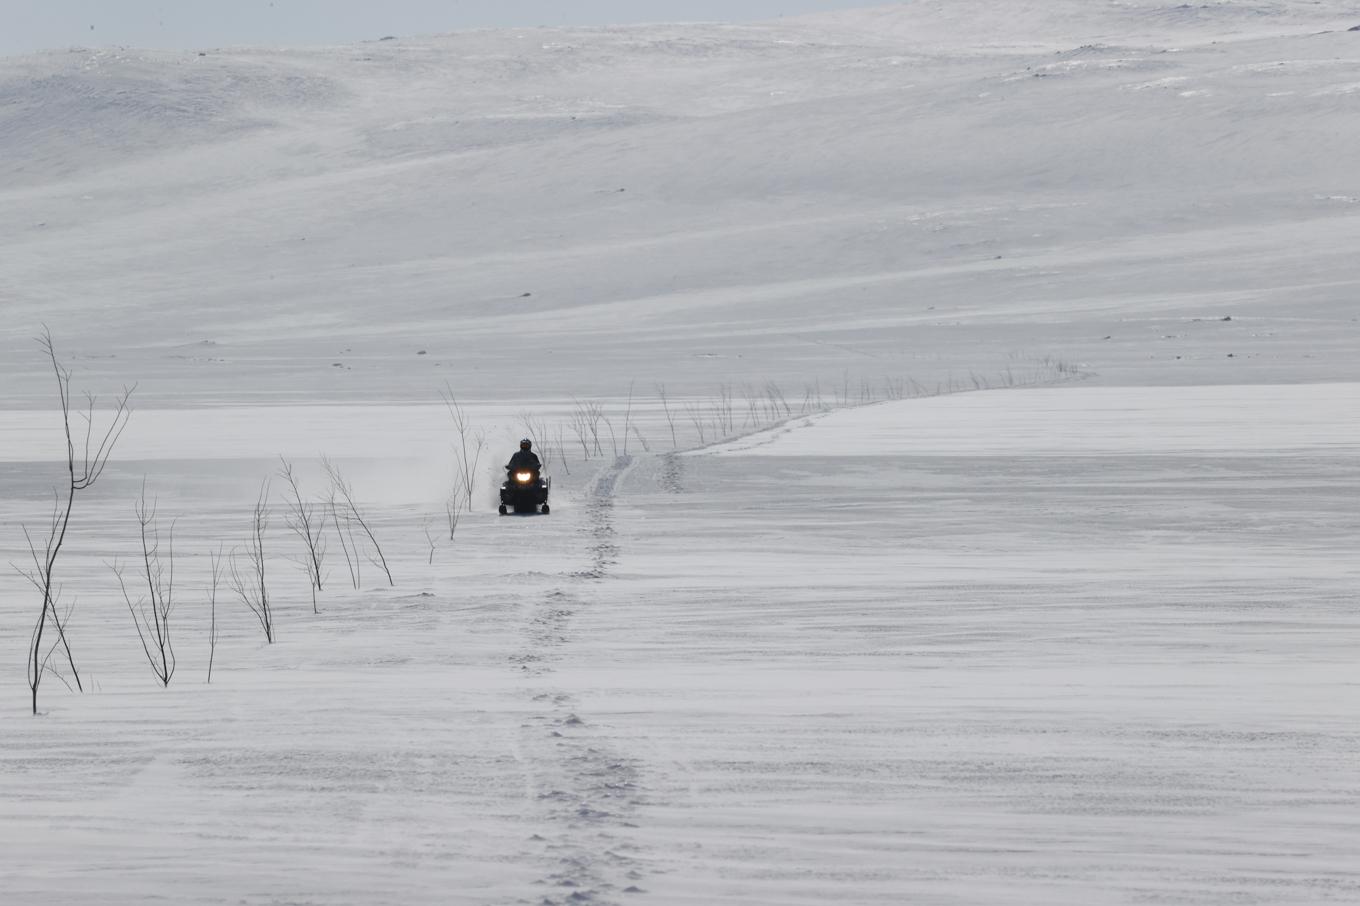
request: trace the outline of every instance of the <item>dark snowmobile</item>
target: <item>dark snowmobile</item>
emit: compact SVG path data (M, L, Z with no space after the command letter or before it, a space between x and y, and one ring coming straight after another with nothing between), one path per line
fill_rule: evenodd
M504 515L511 511L517 514L540 512L545 515L551 513L548 501L551 483L550 479L543 479L539 469L507 467L507 479L500 489L500 499L499 514Z

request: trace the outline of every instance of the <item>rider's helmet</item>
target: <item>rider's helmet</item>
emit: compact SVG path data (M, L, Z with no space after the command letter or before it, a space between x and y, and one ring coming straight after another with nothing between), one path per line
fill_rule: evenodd
M532 446L531 439L525 438L520 441L520 449L526 451L530 450Z

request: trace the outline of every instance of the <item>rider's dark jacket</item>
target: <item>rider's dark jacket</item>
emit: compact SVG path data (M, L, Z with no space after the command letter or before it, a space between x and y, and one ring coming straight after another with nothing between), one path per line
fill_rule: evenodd
M541 463L538 456L531 450L527 450L521 449L514 453L507 465L507 469L512 470L528 470L541 471Z

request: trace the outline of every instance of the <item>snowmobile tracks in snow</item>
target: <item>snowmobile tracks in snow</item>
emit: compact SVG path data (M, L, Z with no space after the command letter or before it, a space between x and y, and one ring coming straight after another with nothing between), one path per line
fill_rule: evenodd
M559 589L551 592L534 606L525 623L525 641L523 649L510 657L510 661L528 675L538 676L551 672L556 649L567 641L566 630L568 621L580 604L576 597Z
M613 463L598 474L592 483L586 504L587 524L586 530L590 537L590 552L593 562L590 568L573 573L574 578L600 579L605 577L610 566L616 564L619 551L616 542L616 533L613 523L613 510L615 493L619 483L634 463L632 456L624 455L616 458Z
M662 489L667 493L674 494L683 494L685 489L683 484L684 468L682 457L673 452L661 455L660 460L660 469L657 480Z
M644 800L639 763L612 748L605 730L577 714L572 696L544 691L534 699L545 711L528 719L522 727L522 750L531 754L528 767L532 774L525 790L532 796L531 806L538 814L538 831L529 838L530 848L547 869L534 885L542 890L532 902L544 906L563 906L574 903L617 903L619 894L641 892L637 885L643 877L639 848L628 838Z
M528 852L546 868L535 884L534 897L520 902L537 906L569 906L573 904L618 904L641 892L643 862L630 832L646 799L641 763L620 751L610 739L610 729L591 720L570 692L553 688L552 674L570 650L572 616L589 606L584 584L576 591L560 588L551 590L525 613L522 648L510 660L529 682L525 691L533 707L521 725L513 746L525 772L526 803L534 815L535 831L527 840ZM592 563L588 569L568 574L567 579L603 580L619 554L613 522L613 499L620 480L633 463L631 457L619 457L595 478L585 504L585 553Z
M618 904L618 895L641 893L642 863L629 833L645 800L640 763L620 751L611 741L609 728L594 724L571 693L552 687L551 677L571 641L570 620L586 604L574 594L558 588L547 594L526 616L523 649L510 660L533 682L524 692L532 704L531 712L522 722L512 748L525 773L525 795L534 828L526 844L528 856L544 866L543 873L534 883L535 896L519 902L536 906L568 906L572 904Z

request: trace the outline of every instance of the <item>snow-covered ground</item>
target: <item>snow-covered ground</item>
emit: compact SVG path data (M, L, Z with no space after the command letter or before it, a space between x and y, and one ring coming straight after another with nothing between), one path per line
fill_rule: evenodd
M84 49L0 61L0 563L28 560L21 524L40 532L63 474L54 379L32 337L48 324L76 387L108 398L135 382L135 411L106 474L81 497L58 569L84 695L48 675L32 718L22 662L39 601L14 571L0 581L0 903L13 904L876 903L1360 903L1356 536L1360 535L1360 192L1353 158L1360 130L1360 6L1352 3L965 3L918 3L759 25L491 31L328 48L157 53ZM305 494L320 496L323 453L349 476L389 560L394 586L368 561L353 583L333 532L317 614L283 514L277 456L295 461ZM135 501L144 483L175 531L178 671L167 690L154 684L110 564L136 565ZM224 586L209 685L209 553L243 545L260 482L272 477L267 567L279 632L274 645ZM554 456L552 516L501 519L491 504L497 465L526 431ZM453 394L488 445L453 542L445 523L458 437L439 391Z

